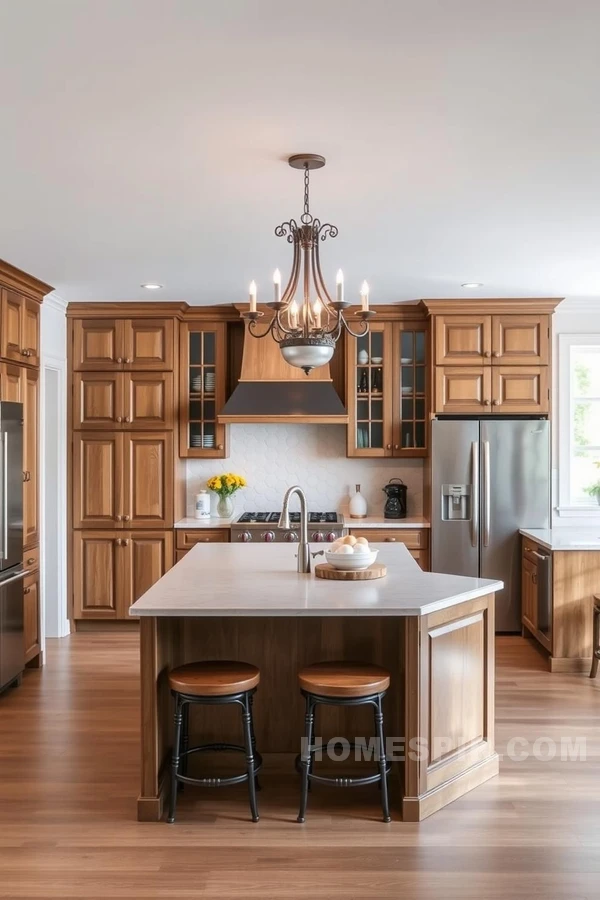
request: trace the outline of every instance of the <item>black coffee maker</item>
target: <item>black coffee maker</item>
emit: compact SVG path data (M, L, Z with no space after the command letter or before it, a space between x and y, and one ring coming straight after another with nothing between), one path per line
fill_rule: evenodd
M407 487L400 478L392 478L389 482L382 490L386 493L387 497L384 509L384 518L389 519L401 519L406 518L407 512Z

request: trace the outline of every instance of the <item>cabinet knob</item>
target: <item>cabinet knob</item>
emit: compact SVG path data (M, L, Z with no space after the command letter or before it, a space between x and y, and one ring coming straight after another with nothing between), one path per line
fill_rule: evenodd
M498 399L494 399L493 401L493 405L496 406L497 406L501 405L501 401Z
M122 418L121 416L117 416L116 419L117 423L121 423L122 422Z
M30 565L34 563L35 561L35 557L31 557L26 560L27 564Z
M394 444L394 449L397 450L399 449L399 444Z
M116 541L115 542L116 546L121 546L122 542L122 539L118 538L114 540Z
M23 471L23 482L26 482L27 480L27 472L25 471Z
M219 450L223 450L224 449L224 445L223 444L219 444L218 447Z
M387 542L396 542L397 539L394 537L389 537L384 540Z
M499 358L501 354L500 355L500 351L494 351L493 355L495 358Z
M387 450L391 450L392 449L392 445L391 444L387 444L386 447Z
M491 355L491 351L487 350L484 352L484 356L487 358L489 358Z
M131 423L131 418L128 416L126 416L124 420L126 424L127 423Z
M123 518L123 520L127 522L130 521L130 516L128 515L124 515Z
M129 364L133 361L129 358L125 358L125 360L124 360L126 364Z
M29 594L32 588L28 587L24 589L24 594Z
M27 356L27 352L26 349L22 348L21 347L20 354L25 357Z
M129 540L128 539L125 539L121 541L124 546L128 546L129 542Z
M118 357L116 361L117 361L117 363L121 364L123 361L124 360L120 357Z
M490 401L489 399L485 399L483 402L483 403L485 406L489 406L490 405Z
M121 521L122 520L122 516L120 515L116 515L116 519L117 521Z

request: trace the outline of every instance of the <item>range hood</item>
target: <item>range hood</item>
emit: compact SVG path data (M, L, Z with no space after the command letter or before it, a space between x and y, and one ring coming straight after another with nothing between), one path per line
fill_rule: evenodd
M329 365L313 369L308 376L301 370L287 364L282 356L277 343L271 339L258 340L245 332L240 380L218 417L219 423L348 424L348 415L332 383Z

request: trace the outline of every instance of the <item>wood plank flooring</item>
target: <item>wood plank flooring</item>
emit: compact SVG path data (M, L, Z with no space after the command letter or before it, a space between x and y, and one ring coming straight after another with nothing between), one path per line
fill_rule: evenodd
M136 818L139 761L137 636L126 634L80 634L48 643L45 669L26 672L22 687L0 698L0 898L14 900L176 898L323 900L396 900L507 900L596 900L600 891L600 685L581 675L548 674L535 646L521 638L499 638L497 666L497 742L502 754L510 737L586 737L587 762L502 761L501 775L421 824L403 824L397 815L390 826L379 822L378 790L337 791L314 787L305 826L296 825L297 783L284 757L262 776L261 823L250 824L244 787L183 793L176 825L137 823Z

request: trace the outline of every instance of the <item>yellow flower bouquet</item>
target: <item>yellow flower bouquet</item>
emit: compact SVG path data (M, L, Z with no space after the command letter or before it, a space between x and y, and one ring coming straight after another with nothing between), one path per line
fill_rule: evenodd
M245 479L241 476L233 473L226 473L214 476L207 481L207 485L208 489L214 492L220 497L217 506L217 514L222 518L229 518L233 513L233 506L232 495L242 488L246 487L247 483Z

